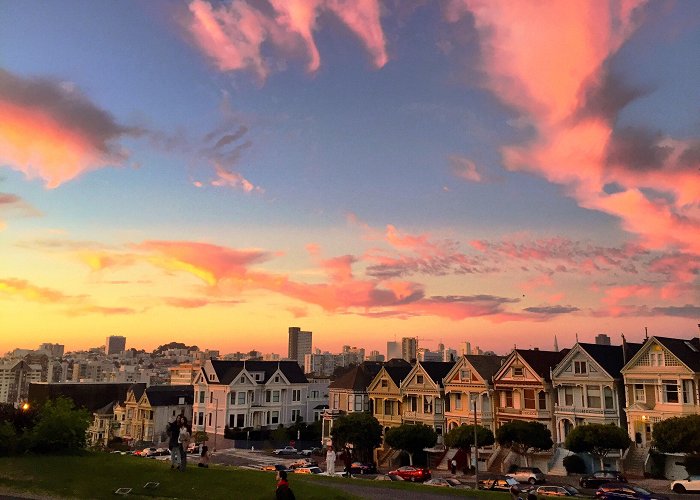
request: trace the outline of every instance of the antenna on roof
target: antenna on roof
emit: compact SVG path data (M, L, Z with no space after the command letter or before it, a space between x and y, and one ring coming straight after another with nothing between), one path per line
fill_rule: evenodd
M554 348L555 352L559 352L559 350L557 338L556 333L554 336Z
M644 330L645 328L645 339L648 339L648 329L645 325Z
M575 335L576 340L577 344L579 342L578 331Z

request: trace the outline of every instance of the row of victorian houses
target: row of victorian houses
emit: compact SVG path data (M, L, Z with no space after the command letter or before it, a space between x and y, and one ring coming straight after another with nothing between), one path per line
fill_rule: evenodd
M403 423L422 423L433 427L441 444L444 433L460 425L477 423L494 431L503 424L515 420L538 421L551 431L553 441L560 447L573 427L588 423L615 424L625 428L638 449L649 450L654 423L670 417L700 413L698 388L700 384L700 338L688 340L652 336L641 344L624 342L619 346L578 343L571 349L552 351L515 349L507 356L465 355L452 362L418 362L412 365L402 360L391 360L385 363L366 362L331 383L329 391L329 409L324 413L323 440L330 442L333 421L342 414L359 411L372 412L385 430Z

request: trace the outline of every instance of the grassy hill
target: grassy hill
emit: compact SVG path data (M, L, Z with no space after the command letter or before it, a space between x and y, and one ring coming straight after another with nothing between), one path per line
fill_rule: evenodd
M91 498L120 498L113 492L120 487L132 488L129 497L219 499L253 500L274 498L275 477L273 473L222 467L203 469L192 466L185 473L171 470L168 462L101 453L88 453L77 456L26 456L0 458L0 487L5 493L22 495L28 493L38 497ZM302 476L291 474L289 483L299 500L335 500L359 498L370 496L376 497L378 491L383 495L402 494L401 490L418 489L424 492L466 495L464 491L438 491L434 488L406 483L381 482ZM484 492L469 492L467 496L478 496L482 498L507 498L507 495ZM147 489L143 486L149 482L161 483L156 489Z

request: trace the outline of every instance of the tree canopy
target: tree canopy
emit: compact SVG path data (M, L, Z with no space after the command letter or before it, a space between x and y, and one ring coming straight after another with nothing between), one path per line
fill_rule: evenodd
M60 397L54 400L47 401L39 410L36 423L31 434L32 449L45 452L74 452L85 447L86 433L90 423L91 415L87 410L75 408L72 400Z
M566 438L565 447L575 453L588 453L602 461L608 454L611 450L627 449L631 443L631 441L626 430L613 424L587 424L585 425L580 425L571 430Z
M673 417L654 424L652 434L654 445L661 453L685 453L695 455L700 454L700 415L689 415L682 417Z
M445 436L445 443L448 447L467 449L474 445L474 425L461 425L448 432ZM479 446L489 446L495 443L495 439L491 430L485 427L477 425L476 427L477 437L477 442Z
M374 448L381 446L382 434L382 428L377 419L368 413L360 412L356 412L341 416L333 422L333 426L331 432L334 446L338 449L342 448L351 443L359 459L370 461Z
M410 464L413 465L413 455L421 451L425 448L434 446L437 441L437 434L433 428L422 424L403 424L397 427L389 429L385 434L385 442L391 447L395 449L402 450L408 453Z
M496 440L500 445L513 451L525 457L527 462L528 453L547 450L553 446L550 430L544 425L538 422L513 421L505 424L498 428L496 432Z

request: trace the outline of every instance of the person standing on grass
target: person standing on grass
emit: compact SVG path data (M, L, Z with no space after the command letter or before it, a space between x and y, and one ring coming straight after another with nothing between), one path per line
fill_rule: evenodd
M207 446L205 442L203 442L200 446L200 459L198 465L200 467L208 468L209 460L208 446Z
M328 475L335 475L335 468L336 454L332 446L329 446L327 452L326 457L326 461L327 471Z
M167 432L169 439L169 445L171 464L171 470L179 466L180 458L179 445L178 438L179 440L180 424L180 416L172 417L167 427Z
M180 428L179 433L178 440L180 455L180 466L179 471L186 471L187 454L187 450L191 437L187 424L187 419L183 416L180 420Z
M282 471L278 471L277 476L276 500L295 500L295 497L291 489L287 480L287 472L283 470Z

